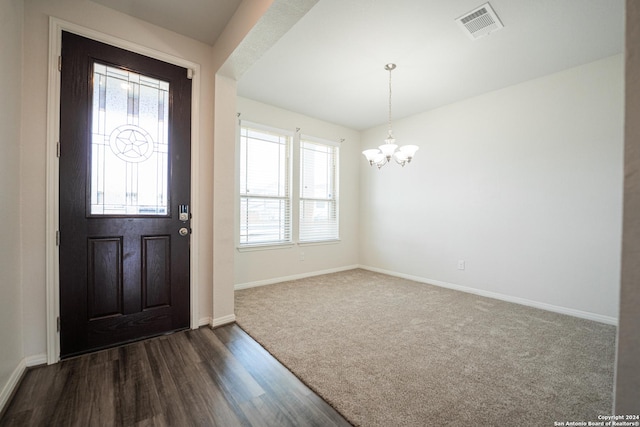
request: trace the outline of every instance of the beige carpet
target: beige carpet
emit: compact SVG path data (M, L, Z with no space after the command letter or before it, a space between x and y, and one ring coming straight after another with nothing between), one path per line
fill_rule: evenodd
M356 426L425 426L429 425L496 426L500 425L553 426L555 421L596 421L599 414L611 414L616 327L356 269L350 271L236 291L236 322L293 372Z

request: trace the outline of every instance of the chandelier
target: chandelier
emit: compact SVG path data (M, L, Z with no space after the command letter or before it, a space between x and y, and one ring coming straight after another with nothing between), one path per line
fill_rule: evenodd
M378 149L369 149L362 152L371 166L376 165L379 169L386 164L390 162L392 158L399 164L403 166L411 161L419 147L415 145L406 145L398 147L393 136L392 125L392 96L391 73L396 67L396 64L390 63L385 65L385 70L389 71L389 101L388 106L389 110L388 121L388 134L385 140L385 143L379 146Z

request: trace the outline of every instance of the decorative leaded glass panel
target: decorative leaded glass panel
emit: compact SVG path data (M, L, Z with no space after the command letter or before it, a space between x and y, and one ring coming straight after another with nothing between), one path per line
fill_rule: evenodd
M115 67L94 63L92 135L91 148L91 215L149 215L166 216L168 212L168 150L169 83Z

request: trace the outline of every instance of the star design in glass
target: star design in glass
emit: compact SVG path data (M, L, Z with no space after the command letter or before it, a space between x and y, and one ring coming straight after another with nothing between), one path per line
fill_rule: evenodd
M132 157L142 157L146 153L148 141L144 135L134 130L128 130L121 133L117 138L118 142L121 147L121 153L127 156Z

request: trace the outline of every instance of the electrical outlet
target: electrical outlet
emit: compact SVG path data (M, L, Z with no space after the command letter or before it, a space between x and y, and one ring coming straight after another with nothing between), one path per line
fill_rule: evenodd
M304 252L300 252L300 258L299 256L300 261L304 261L305 259L305 254Z
M458 270L464 270L465 268L465 261L463 260L458 260L457 266Z

